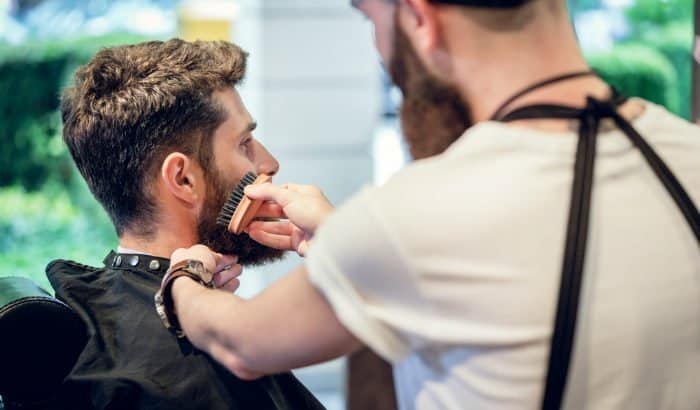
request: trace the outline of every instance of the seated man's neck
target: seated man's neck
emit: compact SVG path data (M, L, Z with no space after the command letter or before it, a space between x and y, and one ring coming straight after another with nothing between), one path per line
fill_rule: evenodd
M169 258L176 249L181 248L190 247L198 242L195 230L186 230L170 229L167 227L159 227L153 235L144 236L135 234L129 231L125 231L119 238L119 247L129 253L141 253L164 258Z

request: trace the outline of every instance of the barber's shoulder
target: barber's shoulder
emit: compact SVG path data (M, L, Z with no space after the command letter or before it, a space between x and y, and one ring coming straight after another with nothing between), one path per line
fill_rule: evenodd
M663 135L676 136L683 138L690 136L696 137L692 141L700 143L700 126L689 121L671 112L665 107L640 98L633 98L632 100L643 105L643 112L637 118L633 118L631 122L638 130L641 133L645 131L650 134L647 138L653 138L658 134Z

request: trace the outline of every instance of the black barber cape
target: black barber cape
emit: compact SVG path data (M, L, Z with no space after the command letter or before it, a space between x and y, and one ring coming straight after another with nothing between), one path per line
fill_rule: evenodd
M168 265L169 260L141 255L118 255L112 252L105 258L105 268L96 268L62 260L53 261L47 267L46 272L58 298L75 310L88 325L89 341L61 390L60 408L73 410L92 409L323 409L323 405L290 373L266 377L250 382L240 380L204 353L196 349L186 340L179 340L165 328L156 313L153 299Z

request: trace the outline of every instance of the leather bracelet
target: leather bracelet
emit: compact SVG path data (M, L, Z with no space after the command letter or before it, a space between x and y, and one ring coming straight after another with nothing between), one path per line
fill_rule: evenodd
M154 298L156 310L165 327L179 338L184 338L185 334L180 325L174 310L174 302L172 296L172 285L176 279L183 277L187 277L208 288L214 288L213 274L206 269L201 261L191 260L184 260L172 266L166 273L162 280L160 288Z

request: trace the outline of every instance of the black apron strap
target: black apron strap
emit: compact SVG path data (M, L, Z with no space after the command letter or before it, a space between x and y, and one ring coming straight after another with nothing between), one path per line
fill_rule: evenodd
M700 215L697 207L669 168L631 124L613 110L612 117L616 124L640 151L657 176L671 196L683 214L700 245Z
M563 400L574 341L585 257L593 182L597 135L601 120L610 117L640 151L650 165L680 209L700 244L700 215L695 205L671 171L628 121L617 113L617 107L627 100L613 89L612 97L605 102L589 97L585 108L546 104L529 106L517 109L503 116L499 112L493 118L503 122L539 118L563 118L578 119L580 123L565 247L558 301L542 405L543 410L556 410L561 408ZM514 100L510 99L504 107ZM565 78L575 77L571 75Z
M596 75L595 71L587 70L584 71L580 71L565 73L564 74L549 78L531 85L517 92L509 98L497 108L492 116L493 121L494 120L500 121L503 114L512 103L521 97L537 89L543 88L549 85L581 77L592 76Z

